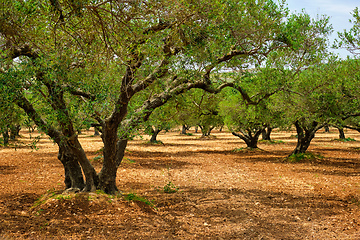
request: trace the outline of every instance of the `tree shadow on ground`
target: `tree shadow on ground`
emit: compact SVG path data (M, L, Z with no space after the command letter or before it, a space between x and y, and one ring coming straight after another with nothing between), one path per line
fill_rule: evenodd
M168 212L169 215L175 216L177 220L173 222L175 229L179 230L189 228L191 224L191 218L203 219L204 226L191 226L197 228L198 233L205 239L217 238L220 239L304 239L311 236L311 231L317 228L322 228L317 224L313 224L313 222L319 222L325 218L334 216L343 211L349 210L348 204L342 200L330 199L326 197L316 196L303 197L291 195L280 192L256 190L233 189L211 188L202 189L198 188L186 188L183 192L171 195L165 195L157 196L156 205L161 211ZM225 225L234 226L231 228L225 228ZM191 217L181 218L185 214ZM304 233L310 234L305 237Z
M164 152L158 152L150 151L152 152L136 151L131 151L126 154L124 159L120 167L127 168L141 168L154 169L158 170L171 167L173 169L178 169L186 167L184 166L198 165L198 164L187 162L189 161L182 161L171 158L171 154ZM180 154L176 153L177 158Z
M0 165L0 175L4 175L13 174L14 172L17 168L16 166Z
M192 144L186 143L188 144L175 143L171 143L163 142L163 144L153 144L145 142L140 142L142 143L130 143L129 146L140 146L145 148L158 147L182 147L197 146L196 144Z

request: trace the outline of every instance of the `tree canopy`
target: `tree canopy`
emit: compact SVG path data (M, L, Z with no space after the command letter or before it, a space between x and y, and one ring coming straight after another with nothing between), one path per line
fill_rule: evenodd
M45 1L27 1L15 0L2 3L0 15L1 73L1 93L25 112L41 130L51 137L59 146L59 158L64 165L66 176L66 188L90 190L101 189L108 193L118 192L115 182L118 167L121 163L128 140L154 110L162 106L175 96L193 88L200 88L210 93L217 93L226 86L234 87L240 92L242 97L251 104L257 104L242 87L242 83L212 77L213 73L261 66L269 59L278 59L272 62L275 68L278 63L287 61L288 68L301 69L308 66L326 51L326 36L331 30L326 17L315 20L304 13L290 15L283 2L278 4L271 0L249 1L156 1L63 1L59 0ZM90 124L99 128L104 145L104 160L102 169L98 174L87 158L77 135L77 125Z

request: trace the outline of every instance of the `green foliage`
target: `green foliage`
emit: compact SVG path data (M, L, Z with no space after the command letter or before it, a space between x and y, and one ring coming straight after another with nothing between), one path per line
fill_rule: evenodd
M131 164L136 163L136 161L128 158L123 158L123 162L126 162Z
M57 195L58 193L59 192L54 189L51 189L47 190L47 192L39 197L30 208L31 209L33 209L41 205L46 202L48 198L51 198Z
M350 52L355 55L359 55L360 53L360 14L359 9L358 7L353 10L352 15L353 19L349 21L353 24L352 29L348 30L344 30L344 32L338 32L338 34L339 40L335 39L334 47L339 48L344 48L348 50Z
M92 162L103 162L104 157L103 154L103 148L101 148L95 152L97 155L98 156L95 156L92 160Z
M285 143L283 141L279 140L259 140L259 142L267 144L280 144Z
M175 193L179 191L179 188L174 185L170 180L169 183L165 184L167 185L164 185L163 189L160 190L163 191L165 193Z
M286 158L285 161L293 163L305 161L311 161L324 158L322 155L318 155L311 153L297 153L299 154L294 154Z
M245 150L247 148L236 148L231 151L233 152L241 152Z
M153 202L150 201L143 197L139 196L135 193L127 193L129 194L124 194L123 197L125 200L130 201L139 201L144 203L152 207L154 206Z
M254 148L247 147L243 148L236 148L231 151L234 152L245 152L252 151L250 152L255 151L260 151L258 150L262 151L262 150L258 148Z
M94 161L98 161L103 159L103 157L104 156L100 155L93 158Z
M357 141L355 139L348 137L349 138L341 139L334 139L337 141L346 142Z
M219 113L219 103L223 96L224 96L222 92L217 94L208 93L200 89L193 89L176 98L178 110L178 115L177 122L182 125L193 126L199 126L204 136L209 135L212 129L223 125L223 117Z
M4 47L0 54L0 96L6 100L0 102L13 103L24 109L41 131L52 136L59 143L64 140L77 139L76 131L95 123L108 133L103 136L109 136L117 131L119 136L109 137L104 149L115 148L117 139L130 139L142 129L153 126L163 130L174 126L175 115L179 115L178 122L189 125L200 125L204 134L209 134L212 128L223 125L225 116L230 127L257 128L274 116L282 120L282 99L271 99L271 103L256 104L264 97L279 89L292 87L290 76L295 71L309 66L323 55L328 31L327 18L314 20L304 13L289 15L283 0L279 4L273 0L245 1L188 1L77 1L14 0L3 2L4 11L0 13L0 44ZM220 114L219 103L226 95L213 95L200 90L188 90L194 88L202 88L214 93L224 83L233 83L239 91L229 96L229 109L223 103L224 114ZM252 105L248 106L239 101L242 87L249 94ZM257 67L256 71L241 74L252 66ZM113 163L115 159L103 159L105 163ZM235 74L221 74L232 69ZM114 154L104 154L105 158L112 157ZM11 109L11 104L6 104L6 108Z

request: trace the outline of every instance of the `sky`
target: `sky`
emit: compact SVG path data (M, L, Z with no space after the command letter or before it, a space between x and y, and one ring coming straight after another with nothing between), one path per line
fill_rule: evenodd
M287 0L287 5L291 12L301 12L303 8L311 17L315 18L319 15L326 15L330 17L330 24L332 24L334 31L330 37L331 44L337 36L337 32L343 32L344 29L349 30L352 26L351 22L350 24L348 20L353 18L351 13L356 7L360 7L360 0ZM338 50L330 50L340 55L340 57L344 58L348 55L351 56L353 55L344 49Z

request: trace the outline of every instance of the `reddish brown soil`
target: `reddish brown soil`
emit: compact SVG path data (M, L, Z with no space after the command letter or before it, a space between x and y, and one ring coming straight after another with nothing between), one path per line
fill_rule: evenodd
M120 197L111 198L101 193L87 193L55 196L64 189L63 179L64 177L62 165L57 159L57 147L43 135L38 145L39 150L33 151L27 147L9 148L0 148L0 239L360 239L360 177L359 166L360 142L344 142L334 141L338 133L334 130L330 133L319 132L308 151L321 155L325 158L292 163L282 161L295 146L296 139L292 136L293 132L276 132L272 134L272 139L284 141L278 144L259 143L261 150L232 152L235 148L246 147L242 141L225 132L214 132L215 138L201 139L198 134L191 136L182 136L175 132L160 134L158 138L163 141L165 145L147 145L143 139L130 142L125 160L118 171L118 187L125 193L135 193L153 202L155 207L150 207L141 201L127 201ZM96 157L101 146L100 137L90 137L91 131L79 136L90 159ZM175 193L164 193L164 187L170 182L180 189ZM348 131L346 137L360 139L359 133ZM27 132L22 132L21 142L29 143ZM98 170L101 165L96 160L92 160Z

